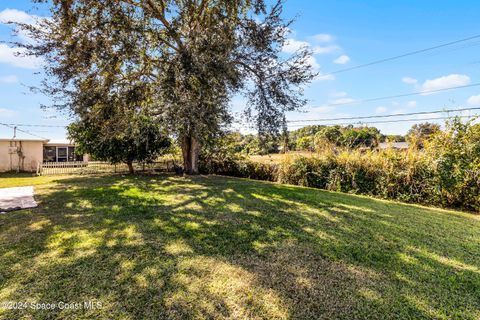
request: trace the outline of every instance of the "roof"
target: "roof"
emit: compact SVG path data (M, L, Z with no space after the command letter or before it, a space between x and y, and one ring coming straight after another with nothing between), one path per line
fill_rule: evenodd
M52 146L74 146L75 144L73 141L64 139L51 139L53 140L49 140L46 144Z
M50 141L47 139L31 139L13 138L0 138L0 142L36 142L48 143Z
M381 149L393 148L394 149L408 149L409 145L408 142L384 142L379 144L378 148Z

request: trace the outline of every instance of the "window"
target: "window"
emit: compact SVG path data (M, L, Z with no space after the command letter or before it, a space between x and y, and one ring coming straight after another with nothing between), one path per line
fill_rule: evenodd
M75 147L68 147L68 161L83 161L83 155L79 155L75 153Z
M68 160L67 153L67 147L57 147L57 161L60 162L66 162Z
M55 162L56 160L56 147L48 146L44 146L43 151L43 161L46 162Z
M65 147L55 146L43 146L43 162L52 162L83 161L83 155L79 155L75 153L76 149L72 146Z
M68 147L68 161L75 161L75 148L73 147Z

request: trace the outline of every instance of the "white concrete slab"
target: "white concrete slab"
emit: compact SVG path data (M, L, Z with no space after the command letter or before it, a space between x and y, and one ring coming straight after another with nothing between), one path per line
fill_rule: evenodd
M37 207L37 203L34 199L34 190L33 186L28 186L26 187L0 188L0 212L4 212L23 209Z

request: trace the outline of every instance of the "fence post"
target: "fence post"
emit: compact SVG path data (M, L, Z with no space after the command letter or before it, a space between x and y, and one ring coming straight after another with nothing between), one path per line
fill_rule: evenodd
M36 175L39 176L40 174L40 163L41 162L37 161L37 166Z

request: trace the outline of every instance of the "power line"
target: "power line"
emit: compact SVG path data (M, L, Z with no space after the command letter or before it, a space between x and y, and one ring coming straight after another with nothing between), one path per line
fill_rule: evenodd
M14 126L21 127L40 127L61 128L65 128L68 126L56 125L52 125L34 124L24 124L6 123L1 123L4 125Z
M375 124L388 123L409 122L419 122L435 120L445 120L455 118L453 117L437 117L433 118L413 119L386 120L384 121L378 121L364 122L358 121L360 122L339 123L321 124L326 126L341 125L352 125L357 124L361 125L366 124ZM472 118L480 116L480 115L473 115L469 116L458 116L458 118ZM302 127L306 125L299 124L297 125L291 125L288 127Z
M413 51L399 55L381 59L377 60L371 62L350 67L331 72L321 76L327 76L350 71L382 63L394 60L421 53L437 49L455 44L467 41L474 39L480 38L480 35L475 35L473 36L454 41L427 48Z
M431 114L452 112L456 112L476 110L480 110L480 107L469 107L471 108L452 109L436 110L430 111L426 111L407 113L401 113L385 115L373 115L353 117L330 118L320 119L291 120L287 121L289 123L306 122L322 122L327 121L350 120L355 120L377 118L384 118L404 116L417 115ZM50 127L65 128L68 126L56 125L28 124L12 123L0 123L2 125L6 126L29 127Z
M441 110L427 111L407 113L403 113L384 115L373 115L353 117L328 118L322 119L313 119L297 120L293 120L287 121L288 123L307 122L322 122L327 121L350 120L359 120L363 119L382 118L386 118L404 116L418 115L431 114L454 112L468 111L475 110L480 110L480 107L473 107L471 108L451 109L445 110Z
M15 126L12 126L8 124L0 123L0 125L2 125L18 131L32 136L46 140L48 140L47 138L37 135L26 130L18 129L20 128L15 128Z
M421 95L446 91L466 88L480 86L480 83L473 83L473 84L444 88L432 90L428 90L417 92L400 94L388 96L379 97L363 99L350 101L346 102L327 104L322 106L328 107L331 106L339 106L352 104L359 103L371 102L375 101L391 99L410 96Z

